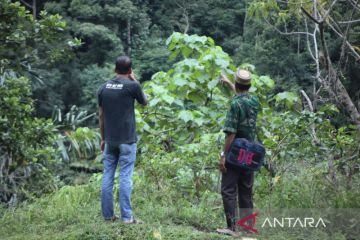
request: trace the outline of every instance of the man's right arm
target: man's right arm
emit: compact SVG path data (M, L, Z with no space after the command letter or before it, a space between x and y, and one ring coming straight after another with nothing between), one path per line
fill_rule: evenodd
M146 106L148 104L148 100L147 97L143 91L140 84L138 83L136 83L135 100L136 98L137 102L143 106Z
M143 106L146 106L148 104L148 100L146 94L143 92L142 91L144 102Z
M101 137L101 141L100 148L103 153L104 150L105 143L104 132L104 116L102 107L100 105L99 110L99 125Z
M222 74L221 73L220 82L226 85L236 94L236 92L235 85L228 79L226 75Z
M223 130L226 134L226 135L223 154L221 156L219 164L219 167L222 172L226 172L226 168L225 164L226 160L226 157L225 157L230 149L230 147L236 135L238 122L239 120L238 115L238 106L235 102L231 102L230 108L226 115L225 121L224 125Z
M142 105L142 106L146 106L148 103L147 97L141 88L141 86L139 82L137 81L136 76L132 70L131 74L128 75L128 78L136 83L135 97L138 103Z
M101 87L98 92L98 97L99 115L99 125L101 137L100 149L102 152L104 151L105 143L104 124L104 114L102 106L102 87Z
M146 106L148 104L148 100L146 95L142 89L141 88L140 86L141 101L138 100L138 101L142 106Z

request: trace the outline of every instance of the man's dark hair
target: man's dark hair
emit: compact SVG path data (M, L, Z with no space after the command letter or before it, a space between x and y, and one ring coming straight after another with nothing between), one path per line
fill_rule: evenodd
M236 82L235 83L235 88L241 90L245 90L246 91L250 89L251 85L252 84L247 85L243 85Z
M132 66L132 62L130 58L131 57L125 56L121 56L116 59L116 65L115 69L116 73L121 74L128 74Z

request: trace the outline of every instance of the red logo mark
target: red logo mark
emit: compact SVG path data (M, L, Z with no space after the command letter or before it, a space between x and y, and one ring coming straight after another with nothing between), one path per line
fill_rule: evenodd
M254 228L252 227L255 225L256 221L256 217L258 213L255 213L249 216L239 220L239 221L236 223L240 226L248 230L253 232L254 233L258 233L258 231ZM248 225L245 223L249 222L251 223L247 223L249 224ZM251 222L250 221L251 219Z
M254 153L252 152L245 151L245 150L241 148L239 152L239 154L237 160L242 163L242 162L246 164L247 165L251 165L253 159Z

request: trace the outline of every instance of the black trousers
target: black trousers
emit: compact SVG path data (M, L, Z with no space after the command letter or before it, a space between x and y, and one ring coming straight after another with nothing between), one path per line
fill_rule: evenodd
M236 222L238 219L236 219L237 206L236 202L238 198L238 201L240 212L240 219L252 215L253 204L252 195L252 190L254 178L254 172L250 172L242 170L230 169L228 166L226 173L222 173L221 189L221 193L223 201L224 209L228 228L235 230ZM249 222L248 225L252 225Z

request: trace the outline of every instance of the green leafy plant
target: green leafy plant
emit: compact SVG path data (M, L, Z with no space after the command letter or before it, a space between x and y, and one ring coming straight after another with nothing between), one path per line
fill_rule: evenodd
M3 202L10 202L14 205L18 199L23 199L34 194L38 196L42 193L54 188L51 176L46 168L50 162L55 160L56 156L56 149L52 146L56 138L54 124L49 120L38 119L32 117L33 107L33 102L31 95L29 81L25 78L6 79L4 84L0 85L0 107L2 110L0 116L0 186L1 190L0 199ZM36 185L30 184L37 179Z
M156 181L160 190L169 183L178 188L186 196L200 198L206 189L216 190L219 183L219 173L217 169L218 156L223 144L223 136L221 129L229 101L230 96L219 83L218 79L220 72L233 73L235 68L230 57L214 44L211 38L175 33L166 41L173 57L178 60L168 72L159 72L153 76L152 81L146 83L144 89L150 97L149 108L137 112L137 119L141 134L140 151L142 170L149 181ZM356 132L349 126L339 131L331 125L330 119L326 117L336 112L333 106L314 113L304 108L296 92L273 92L275 81L268 76L258 76L253 65L245 64L240 67L252 70L253 82L251 92L259 97L261 104L261 110L258 116L258 136L263 142L267 150L265 169L259 173L263 185L257 188L256 196L266 196L280 206L309 206L318 204L315 195L319 193L308 188L309 202L297 202L298 195L294 196L290 195L286 201L280 201L281 185L284 181L295 181L293 176L302 176L307 169L311 169L311 176L303 181L313 181L319 190L324 184L336 189L342 189L345 194L349 194L345 187L353 188L350 182L357 170L355 161L358 157L358 147L355 147ZM335 204L337 197L327 197L327 205ZM341 150L333 146L349 146L348 150ZM344 163L343 159L352 158L353 162ZM299 185L286 186L293 190ZM350 147L355 148L351 156ZM334 139L334 133L340 135ZM339 140L342 144L336 145ZM152 156L149 160L147 156Z
M90 129L87 127L80 127L73 131L66 131L63 136L61 136L57 143L62 153L62 156L65 162L68 162L72 160L85 160L89 159L94 160L99 150L100 135L97 131Z
M68 42L64 41L63 31L66 27L66 23L59 14L52 15L48 15L46 11L42 11L38 20L34 19L27 9L18 2L14 2L7 0L0 0L0 11L2 14L0 29L2 33L0 37L1 46L0 47L1 58L0 65L0 82L4 81L5 77L15 74L28 74L41 81L32 67L32 65L46 59L42 64L48 64L48 62L55 62L61 59L63 60L70 55L72 48L81 45L80 39L68 39Z
M207 188L215 191L219 180L217 166L218 157L223 145L223 134L221 130L230 99L231 93L219 84L220 73L227 73L232 79L236 69L230 57L220 47L215 45L214 40L208 37L174 33L167 39L168 48L171 52L170 59L179 59L168 72L159 72L153 75L152 80L146 83L144 88L150 99L149 106L145 111L137 112L138 126L141 130L141 142L146 144L142 147L141 156L144 156L144 172L155 179L161 185L166 179L198 199ZM251 91L259 96L264 108L263 113L271 111L269 103L272 96L268 94L274 86L274 82L269 76L258 76L254 71L254 67L249 64L245 64L241 67L253 70L254 83ZM152 160L145 160L147 155L155 156Z
M53 118L59 132L59 137L57 141L57 144L60 150L62 158L65 162L95 158L99 150L100 134L95 130L91 129L87 127L80 127L97 115L96 113L88 114L88 112L83 110L79 110L77 106L72 106L69 112L63 116L61 110L58 108L55 109L53 113Z

